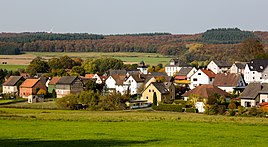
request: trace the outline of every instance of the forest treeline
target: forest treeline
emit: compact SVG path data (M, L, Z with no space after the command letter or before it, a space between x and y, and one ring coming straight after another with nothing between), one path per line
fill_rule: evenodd
M12 53L17 54L21 52L134 52L157 53L164 55L168 55L182 58L186 61L191 62L195 60L200 61L211 60L215 59L220 60L235 60L237 54L239 53L237 49L240 43L245 39L251 37L258 37L263 43L265 50L268 50L268 32L253 32L242 31L236 28L232 29L212 29L202 34L186 35L174 35L167 33L146 33L136 34L114 35L105 35L83 34L62 34L40 33L0 33L0 54L8 54ZM7 48L11 50L6 52ZM218 40L212 44L213 41ZM12 47L6 47L11 45Z
M240 43L245 40L250 38L254 38L256 37L253 32L247 31L243 31L237 28L220 28L218 29L214 29L208 30L204 33L203 34L201 40L202 41L206 43L215 44L235 44Z

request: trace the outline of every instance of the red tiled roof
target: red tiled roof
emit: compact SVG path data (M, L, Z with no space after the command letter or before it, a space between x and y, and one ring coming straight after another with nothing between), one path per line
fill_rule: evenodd
M53 77L49 83L49 85L55 85L60 79L60 77Z
M186 80L187 78L187 76L175 76L175 80Z
M86 73L85 78L93 78L94 76L94 74L87 74Z
M202 72L206 74L209 78L215 78L216 74L212 71L210 69L206 70L207 69L201 69Z
M25 87L30 88L34 86L39 80L40 79L27 79L19 86L21 87Z

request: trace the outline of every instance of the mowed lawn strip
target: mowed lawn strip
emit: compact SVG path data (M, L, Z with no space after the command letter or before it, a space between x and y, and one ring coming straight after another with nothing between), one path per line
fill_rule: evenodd
M134 112L116 111L118 112L82 111L52 110L20 109L16 109L0 108L0 146L47 146L51 145L60 146L146 146L266 146L268 141L267 136L268 118L247 118L218 116L211 116L196 114L175 113L163 112Z

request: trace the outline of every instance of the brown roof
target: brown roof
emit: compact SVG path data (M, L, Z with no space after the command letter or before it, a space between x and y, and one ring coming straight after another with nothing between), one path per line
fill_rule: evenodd
M4 86L15 86L19 80L23 79L23 77L21 76L11 76L7 79L8 80L4 82L3 85Z
M157 82L152 82L151 84L155 86L153 87L156 87L161 94L168 94L169 92L168 88L169 90L169 87L173 84L170 82L159 83Z
M114 80L116 81L116 85L122 85L124 83L126 76L127 75L111 75Z
M188 97L193 94L195 95L199 95L201 99L202 98L207 98L214 95L216 92L217 94L227 97L232 95L220 89L216 86L209 84L205 84L200 86L199 86L189 91L182 95L182 96L187 97Z
M206 70L208 69L201 69L202 72L206 74L209 78L215 78L216 74L212 71L210 69Z
M39 79L27 79L19 86L21 87L25 87L30 88L34 86L35 84L39 82Z
M230 86L232 87L237 86L238 83L241 77L241 74L229 73L219 73L221 74L217 74L215 77L215 81L214 79L213 85L218 86Z
M147 76L148 75L144 75L140 74L138 75L132 75L133 79L138 83L140 83L144 82Z
M93 78L94 76L94 74L87 74L86 73L85 78Z
M53 77L49 83L49 85L55 85L60 79L60 77Z

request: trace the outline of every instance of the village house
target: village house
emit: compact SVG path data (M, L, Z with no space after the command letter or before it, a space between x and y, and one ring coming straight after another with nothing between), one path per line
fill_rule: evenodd
M147 100L147 102L153 103L153 96L155 92L156 94L158 104L160 102L165 102L167 103L173 101L175 98L175 87L173 83L171 82L162 82L160 83L156 82L152 82L150 85L143 90L141 100Z
M268 83L250 83L245 89L242 93L239 98L241 99L241 106L246 107L251 107L256 106L261 103L268 102Z
M203 84L205 85L198 86L195 88L189 91L182 95L183 96L185 101L187 101L191 95L194 95L199 97L199 98L196 103L195 106L198 110L198 112L203 112L205 111L204 108L207 98L208 98L212 96L216 93L226 98L230 97L232 95L222 90L216 86L209 84Z
M142 74L138 74L140 75L132 75L127 79L125 83L129 85L129 91L131 95L137 94L138 88L140 88L144 83L146 76Z
M148 74L148 66L145 65L144 61L141 61L138 67L137 66L138 71L139 69L141 73L144 74Z
M245 67L244 76L245 82L248 84L254 82L261 82L263 81L262 76L266 77L265 76L265 74L262 74L262 73L267 66L268 64L268 60L266 59L253 59L255 60L251 60L249 64L248 62Z
M189 85L190 89L194 89L195 87L205 84L212 84L214 80L216 75L213 71L204 69L199 69L198 71L191 76L191 84Z
M213 60L207 65L207 69L210 69L212 71L216 74L220 73L224 73L228 71L231 66L232 65L225 61L221 61Z
M240 73L244 75L244 73L245 67L247 63L245 62L237 62L233 63L230 69L230 73L236 73L236 74Z
M179 72L181 68L184 68L191 67L190 65L178 59L171 59L168 65L165 66L165 72L166 72L168 76L173 76L178 72Z
M42 89L42 90L47 91L47 88L43 82L39 79L26 79L20 86L20 96L24 98L29 98L27 99L34 97L32 96L37 95L38 91Z
M229 93L232 93L233 91L237 91L239 92L244 90L246 86L246 84L242 75L243 74L227 73L220 73L216 75L213 84L214 85L225 91Z
M83 82L76 76L64 76L60 78L60 81L59 79L57 83L56 81L56 88L57 98L61 98L69 94L76 94L81 92L82 90L83 92L83 86L84 88Z
M60 79L60 77L54 77L49 81L48 86L48 92L51 93L52 93L53 90L56 90L56 84Z
M2 91L3 89L2 93L5 93L18 94L18 89L20 85L24 80L25 79L21 76L10 76L2 85Z
M191 82L190 80L191 76L198 70L194 67L189 67L187 68L183 68L176 74L175 79L175 83L178 84L183 85L192 83Z
M110 92L121 92L119 93L124 94L126 92L127 92L129 85L125 83L124 82L126 78L126 75L120 75L116 74L114 75L110 75L105 82L105 86L109 93Z

